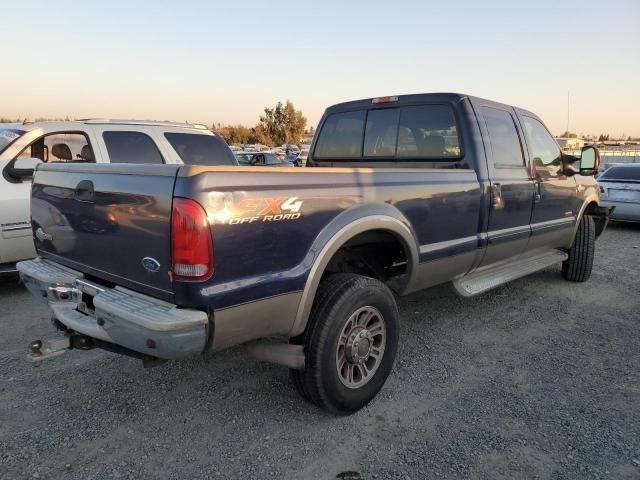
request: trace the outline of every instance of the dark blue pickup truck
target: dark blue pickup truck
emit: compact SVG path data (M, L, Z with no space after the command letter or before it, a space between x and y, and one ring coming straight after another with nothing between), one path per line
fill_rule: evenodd
M561 261L563 277L571 281L586 281L591 273L595 240L605 227L609 211L599 205L599 188L593 176L600 165L596 148L584 147L581 158L564 155L539 118L530 111L461 94L426 94L374 98L335 105L326 110L312 144L307 168L261 168L225 166L45 164L37 169L32 188L32 222L38 258L17 265L26 286L49 302L56 325L65 335L51 343L33 342L31 358L44 359L64 349L103 348L142 358L147 366L182 357L212 352L243 344L257 357L290 367L294 385L303 397L332 412L347 413L361 408L377 394L392 368L400 333L395 297L449 281L461 296L475 295Z

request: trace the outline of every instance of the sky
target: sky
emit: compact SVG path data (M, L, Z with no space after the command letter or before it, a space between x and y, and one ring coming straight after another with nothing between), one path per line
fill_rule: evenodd
M325 108L341 101L389 95L449 91L465 93L519 106L538 113L555 135L567 129L567 94L570 99L569 130L584 134L640 135L640 0L468 1L343 0L251 1L60 1L0 2L0 93L0 117L128 118L254 125L265 107L290 99L315 127Z

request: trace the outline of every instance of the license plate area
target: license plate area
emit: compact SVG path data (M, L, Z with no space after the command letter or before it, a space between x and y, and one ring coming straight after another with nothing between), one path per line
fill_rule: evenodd
M79 279L74 282L75 287L80 294L80 300L77 307L77 310L82 313L89 316L95 317L95 306L93 301L94 297L105 290L103 287L92 282L83 279Z

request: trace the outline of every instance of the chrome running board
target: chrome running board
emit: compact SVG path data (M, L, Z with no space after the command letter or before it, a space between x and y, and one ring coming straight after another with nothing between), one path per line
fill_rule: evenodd
M513 262L484 270L479 272L474 272L452 281L453 287L457 294L464 297L471 297L487 291L506 283L525 276L565 260L569 257L566 253L558 250L551 250L543 253L517 260Z

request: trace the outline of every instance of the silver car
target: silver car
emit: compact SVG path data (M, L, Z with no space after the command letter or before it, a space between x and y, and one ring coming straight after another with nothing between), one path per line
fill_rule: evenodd
M613 166L604 171L598 178L598 182L601 190L601 206L614 206L615 208L610 217L611 220L631 222L640 222L640 164L629 164Z

